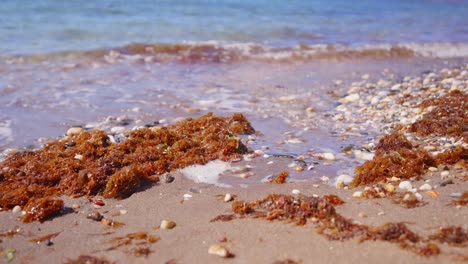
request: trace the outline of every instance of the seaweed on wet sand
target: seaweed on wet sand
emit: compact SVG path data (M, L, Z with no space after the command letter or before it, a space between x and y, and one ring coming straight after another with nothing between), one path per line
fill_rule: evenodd
M376 153L373 159L366 162L362 165L355 168L356 175L351 184L352 187L367 185L372 183L381 182L388 178L395 177L406 179L414 177L421 177L428 167L436 163L426 150L414 148L404 135L397 133L393 134L387 135L380 139L376 149Z
M86 255L81 255L78 258L74 259L68 259L66 263L67 264L110 264L115 263L107 260L108 259L102 258Z
M436 234L430 236L430 239L438 241L442 243L448 243L449 245L456 246L461 246L459 247L466 245L468 241L468 230L461 228L463 227L459 227L449 226L451 227L440 228Z
M359 242L380 240L398 244L402 249L406 249L423 256L431 256L438 255L440 251L439 247L432 242L444 242L447 238L451 241L458 241L454 244L459 245L466 242L466 231L460 231L460 228L452 228L444 229L443 236L439 233L428 238L424 238L410 230L405 223L388 223L381 226L375 227L358 224L351 220L344 217L335 211L335 207L325 198L301 196L297 197L289 195L275 194L270 194L266 198L256 201L248 203L243 201L236 201L244 207L250 208L251 210L238 212L233 206L233 212L244 217L260 218L271 221L276 220L280 221L293 222L299 225L305 225L309 219L316 225L316 231L331 240L341 240L357 239Z
M437 154L434 158L436 164L445 164L443 165L452 164L459 164L464 167L468 167L468 149L460 146L457 147L452 149L449 149L441 153Z
M137 232L133 233L130 233L124 236L120 237L116 237L108 242L114 245L104 250L109 251L118 249L123 247L127 247L126 252L138 257L142 256L147 257L151 252L150 245L155 243L160 240L159 236L153 235L149 235L145 232ZM132 247L129 250L128 247Z
M273 179L269 180L268 183L281 184L287 183L286 182L287 178L289 175L290 174L286 171L281 171L280 173L276 175Z
M64 202L60 199L48 197L44 197L46 198L41 198L37 199L32 202L29 202L25 208L26 213L23 217L23 222L29 223L27 222L38 221L43 222L43 221L60 213L63 208Z
M417 134L421 136L426 136L431 134L442 135L461 136L467 143L468 139L468 128L466 125L468 122L468 94L459 90L454 90L440 97L426 100L421 103L420 108L426 108L431 107L432 109L427 113L423 115L422 119L414 123L409 127L409 131Z
M28 213L25 217L25 221L44 220L60 211L62 203L53 197L64 195L75 197L86 195L102 195L108 198L125 198L144 187L159 180L158 175L194 164L204 164L214 159L229 160L238 158L249 151L235 134L250 134L256 132L242 114L234 114L230 117L217 117L210 113L196 119L188 119L172 126L153 128L143 128L129 132L128 137L125 141L113 144L103 131L96 130L74 134L48 144L39 150L19 153L10 156L0 164L0 207L10 209L17 205L24 207Z

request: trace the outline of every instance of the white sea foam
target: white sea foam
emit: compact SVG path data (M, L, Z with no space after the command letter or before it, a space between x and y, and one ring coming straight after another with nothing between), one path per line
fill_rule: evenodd
M231 186L227 184L220 183L219 178L220 174L232 168L230 163L219 160L211 161L204 165L192 165L180 170L181 173L187 178L192 180L197 183L204 183L213 184L220 187L230 188Z

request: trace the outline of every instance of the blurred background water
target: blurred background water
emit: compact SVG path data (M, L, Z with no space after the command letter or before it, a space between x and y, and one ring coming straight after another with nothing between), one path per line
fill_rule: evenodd
M187 41L255 42L272 47L289 47L301 44L327 44L351 46L350 47L381 44L416 43L438 43L468 42L468 1L408 0L394 0L390 1L370 0L351 1L345 0L312 0L308 1L294 0L287 1L269 0L226 0L222 1L210 0L184 1L180 0L90 1L28 0L3 0L0 5L0 54L28 54L112 48L134 43L181 43Z

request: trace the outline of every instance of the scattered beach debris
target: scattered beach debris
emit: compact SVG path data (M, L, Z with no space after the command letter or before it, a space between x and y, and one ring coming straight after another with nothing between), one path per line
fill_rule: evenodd
M152 252L150 249L151 244L153 244L159 241L160 237L156 235L149 235L145 232L136 232L134 233L130 233L124 236L120 237L116 237L109 241L109 243L114 244L103 251L108 251L115 250L120 248L125 247L125 252L133 255L138 257L142 256L146 257Z
M39 244L43 242L47 242L51 243L51 239L52 239L58 236L61 232L55 232L57 233L52 233L47 235L32 239L28 240L31 242Z
M305 225L308 219L316 225L316 231L331 240L345 240L356 238L359 242L370 240L380 240L398 244L401 248L406 249L423 256L431 256L440 254L440 248L432 242L443 241L447 237L451 237L449 241L457 241L457 245L466 242L466 233L463 229L450 227L449 229L444 229L444 234L441 239L440 232L434 236L430 236L425 238L413 232L403 223L390 223L377 227L368 226L356 223L348 219L337 213L333 204L325 198L301 196L297 197L289 195L275 194L270 194L266 198L249 203L242 201L237 201L237 206L232 207L233 212L241 216L249 216L253 218L262 218L271 221L276 220L296 223L298 225Z
M114 264L114 262L109 261L106 259L102 257L97 257L86 255L80 255L78 258L74 259L69 259L64 263L69 264Z
M461 246L466 246L466 245L468 241L468 230L461 228L463 227L457 227L452 226L448 227L440 228L437 232L437 233L430 236L430 239L439 241L441 243L448 243L449 245L463 247Z
M233 214L226 214L222 215L219 215L209 221L211 222L215 222L219 221L224 222L230 221L236 218L237 217Z

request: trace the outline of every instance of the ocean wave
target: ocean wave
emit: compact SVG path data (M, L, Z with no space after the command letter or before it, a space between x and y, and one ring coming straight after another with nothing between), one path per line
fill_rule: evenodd
M411 43L368 45L356 47L326 44L306 45L298 45L290 47L273 47L257 43L237 43L209 41L205 42L185 42L177 44L131 44L120 47L105 49L99 49L87 51L75 51L23 56L16 56L15 59L31 59L40 61L45 59L58 58L67 58L71 59L82 58L94 60L102 60L109 63L113 63L121 61L136 61L145 63L156 62L176 62L191 63L196 62L229 63L244 61L263 61L284 62L326 60L368 59L408 58L415 57L444 58L457 58L468 57L468 43Z

